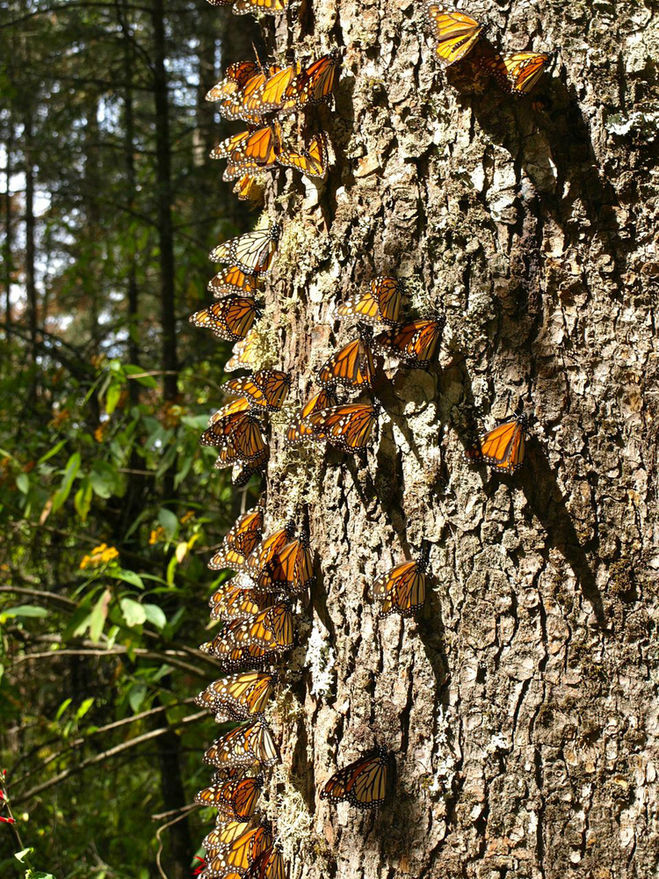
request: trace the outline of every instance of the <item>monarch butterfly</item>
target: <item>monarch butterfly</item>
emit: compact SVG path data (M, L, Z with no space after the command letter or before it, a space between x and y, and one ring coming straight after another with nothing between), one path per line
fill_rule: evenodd
M246 417L250 417L250 406L245 397L235 400L213 413L209 420L209 426L202 436L202 445L222 446L227 443L236 429Z
M282 371L272 370L261 370L246 378L231 379L223 386L232 392L243 395L248 399L252 405L258 408L276 411L281 408L290 388L291 380L290 375Z
M379 616L384 617L394 612L399 612L403 617L411 616L419 608L423 606L425 600L426 576L430 548L428 543L424 540L418 561L409 561L399 565L376 579L373 585L373 594L384 599Z
M327 171L328 162L327 138L325 132L320 132L311 139L308 148L298 152L282 149L277 158L278 164L291 167L310 177L324 177Z
M249 80L259 72L260 68L259 64L254 61L243 61L232 64L226 69L224 79L219 82L209 90L205 97L206 101L213 102L227 99L236 93L242 90Z
M293 646L293 616L288 602L284 601L263 610L251 618L244 620L238 620L226 626L221 633L226 640L231 642L235 646L246 646L251 645L274 652L285 652Z
M195 803L216 808L223 818L239 821L244 821L253 815L258 797L264 780L262 775L237 779L231 779L202 789L195 796Z
M210 154L210 159L230 158L235 167L252 167L256 166L265 167L271 166L275 163L276 153L275 147L277 143L275 131L272 126L267 125L254 131L245 131L227 138L215 147Z
M353 340L333 355L318 371L318 378L321 384L325 387L340 385L351 387L371 387L375 368L370 347L371 338L370 333L364 330L358 339Z
M257 230L232 239L219 245L211 251L209 257L212 261L231 264L236 266L244 272L250 274L266 273L269 269L273 257L276 251L282 227L277 223L273 223L268 229Z
M376 336L374 342L375 349L387 354L391 353L400 357L408 367L421 368L427 368L435 358L438 352L446 319L444 315L440 315L436 320L419 320L394 328Z
M306 434L312 440L325 440L345 451L351 453L362 451L367 445L381 408L378 403L370 404L359 403L337 406L315 411L300 421L297 429Z
M325 785L320 795L321 799L328 799L332 805L344 800L362 809L374 808L382 804L387 794L391 756L387 750L381 747L375 747L357 760L335 773Z
M209 602L211 608L210 619L225 621L235 619L243 619L257 613L262 609L252 589L242 588L240 584L227 581L220 586L213 594Z
M211 642L206 642L199 646L200 651L216 658L221 669L228 672L245 671L251 669L263 669L266 664L276 661L279 657L278 653L271 652L255 645L241 646L236 646L229 642L223 641L221 635L217 635Z
M339 53L337 49L315 61L297 75L284 92L283 99L294 101L296 107L301 108L308 104L316 104L331 100L339 64Z
M261 124L260 113L248 110L245 104L251 101L253 95L258 93L261 88L269 77L280 70L276 65L268 69L260 66L257 72L247 80L242 89L231 94L220 106L221 115L230 120L242 120L255 127Z
M303 594L310 587L315 578L312 558L309 546L309 536L306 529L302 529L300 537L283 546L265 565L256 578L255 585L258 589L286 590L296 594Z
M400 286L395 278L379 276L372 280L366 293L362 294L358 293L338 308L338 315L343 316L355 316L370 323L385 323L391 325L397 325L402 303L402 294Z
M443 5L432 0L425 5L425 19L436 41L435 51L441 63L447 67L462 59L471 51L478 40L483 28L479 23L462 12L456 11L447 11Z
M214 741L204 754L204 762L222 768L238 767L258 763L266 767L274 765L278 759L277 749L269 729L263 722L258 721L234 729Z
M238 341L244 338L256 319L262 313L256 301L250 297L230 294L205 308L192 314L189 319L194 326L211 330L216 337L230 341Z
M278 846L273 846L257 857L246 875L246 879L287 879L287 872L285 863L281 851Z
M263 673L255 671L250 671L227 676L212 683L195 698L195 703L199 706L207 709L216 714L227 713L238 719L248 720L263 713L277 681L277 673Z
M250 112L261 115L271 112L286 109L294 109L296 101L284 102L284 95L292 81L300 72L300 65L296 64L274 72L262 82L245 97L243 103L246 109Z
M272 533L265 538L258 549L254 551L246 564L246 571L253 579L257 580L263 570L272 560L281 549L292 540L295 532L295 523L291 520L286 523L284 528Z
M270 454L269 448L266 448L262 454L253 460L234 468L232 475L232 485L237 488L244 487L255 474L261 474L266 469Z
M245 834L253 825L248 821L228 821L221 824L217 824L215 829L210 832L202 841L202 846L207 852L210 850L216 851L226 846L230 845Z
M233 190L239 200L250 202L251 204L256 205L262 202L264 197L264 190L265 186L263 176L249 173L244 173L238 180Z
M252 369L257 365L261 346L261 342L258 334L254 329L249 332L245 338L234 345L232 357L227 362L224 367L225 372L233 371L239 369Z
M207 289L213 293L214 297L219 299L224 298L226 294L238 293L248 296L253 296L259 289L259 280L256 276L244 273L236 265L219 272L208 282Z
M502 58L498 56L486 66L504 88L519 96L529 93L536 85L542 74L553 57L546 53L521 52Z
M304 426L304 419L314 411L338 405L338 399L333 388L331 387L322 390L310 398L308 402L303 407L297 420L287 427L286 439L288 444L295 444L300 442L309 436L312 432L308 426Z
M271 825L267 821L255 827L250 827L228 841L223 841L228 835L224 829L217 828L217 832L212 830L202 843L206 849L208 860L206 869L208 876L214 879L239 879L245 875L261 854L270 849L273 843ZM221 841L213 845L216 838ZM232 835L238 833L232 829Z
M263 529L263 509L260 505L242 514L226 535L221 548L211 559L208 566L211 570L220 570L226 568L237 570L244 564L246 559L261 541Z
M221 450L216 466L220 467L235 463L236 460L251 461L259 458L267 447L266 441L263 435L260 423L257 419L246 413L238 413L235 417L231 416L212 423L203 433L200 441L202 445L211 446L219 446Z
M469 460L487 463L495 472L513 473L520 468L523 462L525 450L525 434L528 429L528 419L526 415L521 414L500 424L482 437L478 448L471 449L466 452L466 456Z

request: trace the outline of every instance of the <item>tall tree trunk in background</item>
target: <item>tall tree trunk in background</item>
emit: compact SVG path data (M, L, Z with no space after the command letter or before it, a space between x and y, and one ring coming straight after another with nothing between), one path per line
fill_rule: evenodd
M163 383L164 397L168 403L177 397L177 375L178 365L176 335L174 257L174 246L172 222L172 196L168 83L165 65L166 51L164 12L162 0L152 0L153 50L153 83L155 107L156 173L157 189L157 210L159 241L161 322L162 334L162 368L165 374Z
M86 264L81 272L82 286L89 316L89 333L94 353L98 352L100 341L99 312L99 302L103 292L99 290L99 263L102 258L99 247L100 239L100 221L98 200L99 184L99 137L98 114L98 96L90 92L87 98L86 105L84 176L84 208L86 225L85 248Z
M168 84L165 64L166 46L163 0L152 0L154 98L156 118L155 123L156 163L160 275L163 390L165 404L172 403L177 399L177 379L178 363L176 338L174 245L172 219L172 195ZM183 808L186 800L181 772L179 736L172 731L170 735L158 737L156 741L161 777L161 788L165 811L174 811ZM193 849L187 817L171 826L168 833L170 845L167 866L169 879L188 879ZM163 504L171 507L175 502L174 469L172 465L163 476Z
M269 214L282 218L284 229L268 294L268 313L283 326L281 367L292 372L301 402L311 394L312 370L355 334L348 322L335 320L335 305L378 273L398 275L410 295L411 315L446 311L447 325L438 368L397 371L366 466L340 452L286 452L281 427L274 430L268 484L269 527L280 525L294 501L308 500L319 574L301 648L285 666L290 685L271 713L281 741L282 770L276 774L270 803L295 877L471 877L475 879L648 878L656 865L656 692L649 680L651 600L656 596L656 552L650 544L657 512L657 355L650 276L656 267L649 219L651 118L644 103L657 44L645 33L650 11L625 1L612 14L600 4L477 6L467 10L489 26L488 37L507 51L560 48L554 71L544 77L532 98L509 98L470 60L442 73L424 28L422 4L343 0L318 5L297 24L277 23L276 50L318 56L336 44L346 47L334 112L318 109L316 118L329 132L337 159L319 199L290 172L285 215L270 202ZM318 800L318 785L376 741L392 749L397 763L396 795L375 815ZM418 552L422 537L432 542L431 563L436 585L417 620L379 619L370 586L376 575ZM500 479L462 457L474 430L513 413L521 399L537 418L522 471Z
M211 104L204 99L209 87L208 83L214 83L216 78L216 36L217 28L209 25L209 12L211 16L216 11L204 3L199 9L199 38L197 54L198 74L198 83L196 99L196 109L197 125L193 139L193 147L194 151L193 160L196 165L205 165L208 159L208 154L214 145L216 137L213 125L214 110Z
M36 222L34 211L35 187L33 121L32 108L28 101L25 107L23 120L24 124L24 134L25 212L25 283L26 291L28 328L30 339L30 353L32 364L36 367L38 348L38 300L36 284L35 249ZM36 372L34 382L34 391L36 394Z
M3 247L4 276L5 292L5 319L6 335L10 333L12 320L11 307L11 291L13 272L13 196L11 184L11 178L13 174L13 152L14 146L12 120L10 119L7 124L7 138L5 142L6 159L5 172L6 186L4 196L4 214L5 236Z

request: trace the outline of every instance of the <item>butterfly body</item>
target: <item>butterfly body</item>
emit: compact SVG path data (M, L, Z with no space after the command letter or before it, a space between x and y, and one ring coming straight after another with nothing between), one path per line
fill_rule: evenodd
M216 714L225 713L236 719L249 720L262 714L272 694L277 678L276 674L250 671L226 676L213 682L194 699L196 704Z
M430 320L424 319L417 320L394 328L375 337L374 344L375 348L385 354L393 354L401 358L406 366L414 368L427 368L436 358L438 354L446 318L441 314L438 318Z
M268 271L276 250L281 232L281 227L278 223L274 223L267 229L256 230L222 243L212 250L209 257L212 261L234 265L246 274L260 274Z
M361 809L375 808L382 804L387 795L391 762L391 756L387 750L377 746L352 763L336 772L324 786L320 795L321 799L328 799L333 805L344 800Z
M249 725L238 727L215 740L204 754L204 762L220 768L237 768L258 763L262 766L267 767L274 765L278 759L276 746L268 727L261 720Z
M474 47L483 29L479 23L464 13L456 10L447 10L442 3L428 2L425 5L425 19L436 42L435 52L440 62L446 67L450 66L464 58Z
M242 296L231 292L206 308L194 313L189 319L194 326L211 330L216 337L230 341L239 341L243 339L253 324L255 319L261 315L261 311L256 301L250 296Z
M528 428L528 418L522 414L500 424L482 437L479 446L466 452L467 458L472 461L487 463L494 471L510 474L516 472L523 464L525 449L525 434Z
M359 452L366 448L369 441L380 410L378 404L358 403L337 406L326 409L316 410L301 420L297 428L300 432L304 432L311 439L318 441L325 441L349 453Z
M338 399L333 387L330 386L313 395L302 408L298 419L288 426L286 437L287 443L291 445L298 443L313 435L313 430L304 425L306 417L317 410L334 407L338 405Z
M370 323L383 323L393 326L398 324L402 302L402 295L400 286L397 280L391 277L379 276L370 282L366 293L359 293L338 308L338 315L343 316L353 316Z
M225 537L221 548L212 558L208 565L211 570L220 570L226 568L234 570L239 570L253 550L257 547L261 540L263 529L263 509L258 506L243 514L236 522Z
M340 385L357 388L371 387L375 370L370 344L371 339L369 334L364 331L358 338L350 342L330 357L318 372L318 379L324 388Z
M429 545L424 543L420 557L417 561L409 561L396 566L388 572L377 578L373 585L373 595L384 599L378 616L383 617L395 612L405 617L413 615L425 602L426 582L426 572L429 555Z

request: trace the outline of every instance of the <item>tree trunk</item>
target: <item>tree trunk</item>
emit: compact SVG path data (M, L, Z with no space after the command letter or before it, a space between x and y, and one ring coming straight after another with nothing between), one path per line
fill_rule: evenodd
M2 249L4 266L5 302L5 332L8 337L11 330L12 317L11 296L11 291L13 279L13 238L14 204L11 180L13 172L13 151L14 147L13 128L13 119L9 118L7 125L7 136L4 147L6 153L5 174L6 185L4 196L4 215L5 237Z
M379 431L364 464L337 451L288 452L281 425L274 428L268 483L269 525L278 527L295 501L309 500L319 577L309 615L301 615L301 647L285 665L289 685L271 712L281 742L282 766L275 774L269 811L279 828L293 877L477 877L481 879L650 877L657 859L656 692L649 680L652 657L648 629L658 565L649 540L656 523L657 363L650 275L653 226L648 220L651 116L646 104L653 51L646 30L650 10L626 1L612 10L596 3L536 7L522 2L466 10L488 24L488 37L507 52L560 48L554 70L544 76L533 96L519 99L507 95L470 59L442 72L423 24L423 4L344 1L316 7L292 26L278 21L276 50L319 55L337 43L346 47L334 111L311 111L330 135L337 159L319 199L289 171L284 230L268 295L268 311L286 333L280 367L292 371L300 403L310 396L314 369L355 334L348 321L335 319L336 305L377 274L395 274L406 286L411 317L446 311L447 325L438 368L392 371ZM393 750L397 766L396 794L375 816L319 800L319 785L376 742ZM379 619L370 586L377 575L417 553L423 537L430 541L434 585L417 620ZM473 434L514 413L520 401L536 417L522 470L507 479L464 461Z
M24 124L25 197L25 285L26 289L28 329L30 338L30 355L33 366L36 370L38 351L38 300L36 282L35 247L36 223L34 211L35 187L33 119L32 108L28 102L25 108L23 120ZM32 389L36 395L37 379L35 370L34 382Z
M160 293L162 340L162 367L164 374L164 399L168 402L175 400L177 393L177 376L178 364L176 334L174 256L174 246L172 222L172 196L168 83L165 65L166 52L164 10L162 0L152 0L153 52L153 83L155 107L156 171L157 205L160 258Z

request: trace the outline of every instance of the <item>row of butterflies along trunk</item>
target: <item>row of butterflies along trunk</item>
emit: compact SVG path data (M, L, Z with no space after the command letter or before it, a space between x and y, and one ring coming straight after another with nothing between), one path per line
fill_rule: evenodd
M203 879L284 879L289 874L272 822L259 818L256 808L265 772L278 761L278 751L264 713L279 678L275 667L295 644L294 607L307 601L314 578L307 509L298 510L281 529L264 529L264 500L239 518L208 565L212 570L236 572L210 597L211 619L223 623L219 633L200 649L216 658L223 675L197 696L196 702L213 713L219 723L233 722L234 727L211 744L203 759L216 769L210 784L196 795L196 802L217 809L216 825L203 841L204 856L196 872ZM439 352L445 320L443 313L419 320L403 315L404 290L395 278L379 276L338 306L339 317L357 322L356 337L329 358L316 373L319 386L287 429L286 444L326 443L348 454L365 455L383 408L372 396L373 384L384 358L394 368L431 368ZM276 253L281 229L276 222L216 246L209 259L226 266L207 285L216 301L191 316L191 322L237 344L225 369L249 372L223 385L233 399L212 416L200 442L218 448L217 468L233 466L233 484L238 487L268 468L267 413L281 409L290 388L291 376L280 370L258 368L259 342L254 324L262 314L258 298ZM266 173L283 165L311 177L324 177L328 163L328 135L320 130L305 145L291 144L283 128L287 118L332 99L340 68L340 52L335 50L307 64L298 62L284 68L249 60L233 64L207 95L226 119L246 121L248 129L221 142L210 156L228 159L224 180L236 180L238 198L259 201ZM424 18L443 66L461 62L486 70L507 91L522 96L530 91L550 61L550 55L528 52L502 57L483 39L483 26L465 14L426 2ZM378 745L335 773L323 786L319 797L365 809L377 807L386 799L393 777L393 754ZM375 579L371 592L381 603L379 615L411 616L424 604L430 546L424 539L418 560L403 562ZM520 413L486 433L466 454L471 461L488 463L497 473L512 474L523 462L527 418ZM231 6L235 13L285 11L283 0L211 0L213 5ZM339 402L338 392L366 395L367 400Z

